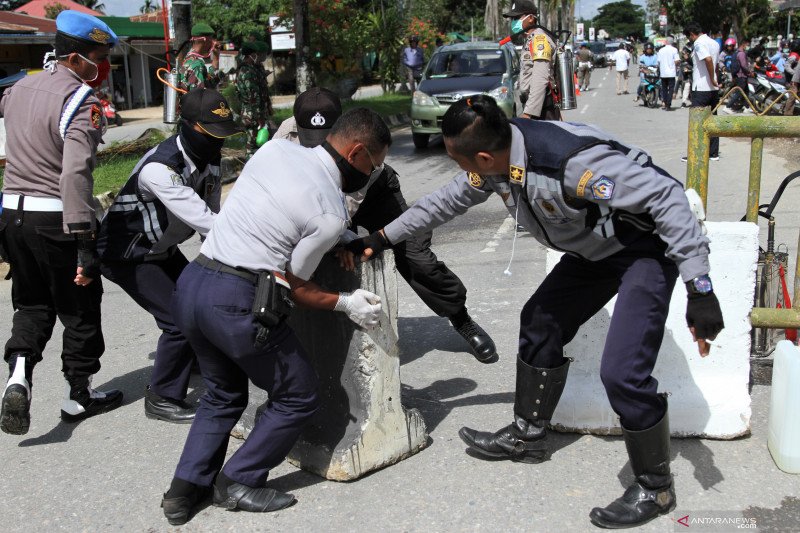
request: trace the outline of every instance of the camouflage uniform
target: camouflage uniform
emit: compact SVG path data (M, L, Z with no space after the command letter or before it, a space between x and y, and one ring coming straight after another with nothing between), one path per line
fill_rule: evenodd
M180 86L183 89L188 91L198 87L210 89L215 89L219 81L219 75L213 67L207 67L203 58L190 52L186 57L181 67Z
M249 62L242 62L239 67L235 82L236 92L241 105L240 117L247 134L247 155L253 154L257 148L256 140L259 129L266 125L271 113L271 102L268 90L267 75L263 65Z

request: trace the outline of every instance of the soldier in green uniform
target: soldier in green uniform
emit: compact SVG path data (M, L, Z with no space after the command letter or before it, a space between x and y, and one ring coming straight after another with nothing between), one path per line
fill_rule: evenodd
M261 41L244 42L241 48L238 58L239 62L235 84L237 95L241 105L240 116L248 137L247 148L247 156L252 155L258 147L256 141L258 131L266 125L272 113L272 106L268 91L267 78L267 73L259 59L261 54L267 51L266 44Z
M218 71L219 59L219 43L214 40L214 31L207 23L197 23L191 28L192 48L186 56L181 66L180 73L180 87L187 91L197 88L215 89L220 80L220 75ZM206 67L206 60L209 56L211 60L211 67Z

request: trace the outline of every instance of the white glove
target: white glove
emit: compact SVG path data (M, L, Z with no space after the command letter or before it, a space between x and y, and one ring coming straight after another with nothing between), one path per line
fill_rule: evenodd
M368 291L358 289L352 293L343 292L339 293L339 297L334 310L343 312L356 324L367 329L372 329L378 325L381 312L381 305L379 296Z

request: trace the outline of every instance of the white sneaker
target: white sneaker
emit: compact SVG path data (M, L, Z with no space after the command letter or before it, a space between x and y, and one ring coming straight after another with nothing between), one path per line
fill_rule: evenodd
M737 114L737 111L734 110L728 107L723 107L718 111L721 113L729 115Z
M742 114L754 115L755 113L752 109L748 108L744 108L742 111Z

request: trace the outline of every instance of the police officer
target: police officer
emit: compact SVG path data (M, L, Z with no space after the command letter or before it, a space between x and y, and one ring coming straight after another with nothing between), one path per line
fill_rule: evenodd
M180 71L180 87L187 91L197 88L204 88L215 89L220 80L219 67L219 44L214 38L214 30L207 23L197 23L191 29L192 48L183 61ZM211 57L211 67L206 66L206 60Z
M139 305L153 315L162 333L158 342L153 370L145 398L145 413L147 417L176 423L191 423L196 409L185 403L194 353L172 317L171 300L177 279L188 262L177 246L197 232L203 237L207 236L220 205L221 190L220 173L220 154L225 138L241 132L225 99L215 90L197 88L181 98L182 121L179 126L179 132L149 151L136 166L103 220L99 231L98 248L102 261L102 272L105 277L117 284Z
M576 55L577 57L577 67L578 85L581 90L588 90L590 81L591 73L593 66L593 60L594 56L589 48L587 43L582 43Z
M208 388L201 401L171 485L161 504L171 525L185 523L197 502L213 487L213 504L227 509L260 512L276 511L292 504L295 497L264 486L270 470L281 463L318 406L317 377L302 347L286 322L289 293L296 304L310 308L341 311L360 326L377 326L381 311L379 296L360 289L350 293L327 292L310 280L323 255L336 243L348 220L343 194L361 189L384 162L391 140L390 132L377 113L361 108L344 113L320 147L306 148L281 139L266 144L246 164L201 249L200 256L180 275L173 303L175 321L192 345ZM245 441L223 467L230 432L247 406L248 379L268 392L270 400ZM277 295L265 300L276 305L261 304L264 291Z
M520 117L547 120L561 120L555 78L553 57L557 48L557 39L549 30L537 24L538 10L533 0L514 0L509 11L503 14L503 17L512 19L511 30L514 35L524 32L526 36L521 57L521 69L519 81L520 98L523 105L520 113Z
M491 338L470 316L465 305L467 290L460 279L443 262L439 261L431 249L432 231L411 238L392 247L398 271L427 306L438 315L447 317L457 332L467 341L474 356L479 362L490 363L497 361L496 347ZM387 164L364 189L346 195L348 210L352 218L352 228L363 227L370 232L376 231L395 219L408 208L402 193L397 172ZM341 103L334 93L325 89L313 88L298 96L294 105L294 116L284 120L274 138L288 139L308 147L319 146L341 114ZM356 236L348 231L346 235L350 240ZM352 267L352 259L345 260L348 267Z
M579 327L616 295L617 301L604 348L600 373L613 410L618 413L635 480L622 497L605 508L595 508L589 516L595 525L612 528L634 527L673 510L676 500L670 468L669 431L666 398L657 393L658 381L651 375L663 337L672 290L679 273L688 290L687 322L703 356L710 351L706 339L714 339L723 327L722 314L709 277L708 243L691 211L680 183L654 164L645 152L620 142L593 126L560 122L508 121L491 97L479 96L452 105L443 118L443 135L447 151L465 172L447 185L421 199L395 221L363 240L361 246L373 252L450 220L470 206L483 202L496 191L510 211L542 245L567 252L522 309L513 423L492 434L463 427L459 433L471 450L483 457L536 463L547 458L547 428L565 385L570 360L564 357L563 348L575 335Z
M91 376L99 370L104 344L100 321L102 288L95 239L95 211L92 174L97 146L101 142L103 122L100 103L88 83L99 85L109 70L108 56L117 39L113 31L97 18L67 9L56 18L55 60L47 63L46 71L26 77L5 91L0 102L0 114L5 118L7 161L4 178L0 233L12 271L12 300L14 309L11 336L6 345L4 356L9 365L10 376L3 394L0 427L5 433L24 434L29 430L32 374L51 335L57 316L64 326L62 356L62 369L68 384L61 412L62 420L73 422L119 407L123 399L120 391L101 392L91 388Z
M257 149L257 135L259 130L265 126L273 111L268 89L266 72L258 60L260 54L266 50L266 44L260 41L244 42L240 50L238 58L239 62L235 83L236 92L241 106L241 120L247 134L247 157L251 156Z

